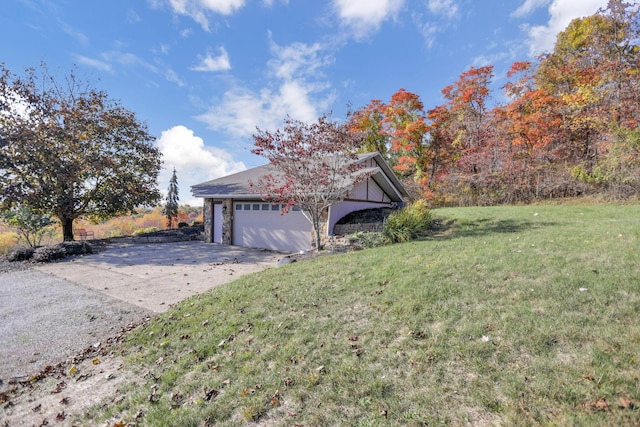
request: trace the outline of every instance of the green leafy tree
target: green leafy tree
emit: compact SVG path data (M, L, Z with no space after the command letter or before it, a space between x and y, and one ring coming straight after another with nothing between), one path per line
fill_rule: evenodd
M164 214L167 219L167 223L169 228L173 228L173 223L175 222L177 226L178 219L179 201L179 193L177 177L175 168L174 167L172 176L170 180L166 202L164 210Z
M29 247L37 247L41 242L43 237L49 230L50 226L54 224L49 215L38 213L27 207L20 207L3 212L1 216L5 223L10 227L16 230L20 240L23 240Z
M73 240L73 221L81 217L97 221L132 212L136 207L157 204L162 199L157 187L157 177L161 167L161 154L155 145L155 139L133 113L112 99L104 92L93 88L88 82L80 80L73 71L60 81L50 74L46 66L27 70L24 76L16 76L0 63L0 205L6 209L12 206L27 206L37 212L48 213L60 219L64 240Z

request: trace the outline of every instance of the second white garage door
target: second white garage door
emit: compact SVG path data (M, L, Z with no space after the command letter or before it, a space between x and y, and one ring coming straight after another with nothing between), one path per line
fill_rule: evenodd
M312 227L310 223L299 210L291 210L286 215L281 215L280 204L245 202L234 202L233 244L239 246L261 248L291 252L297 252L301 250L307 250L311 248Z

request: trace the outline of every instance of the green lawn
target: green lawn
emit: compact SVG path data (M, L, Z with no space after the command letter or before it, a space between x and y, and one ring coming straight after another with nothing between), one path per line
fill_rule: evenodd
M243 425L255 421L263 425L570 425L640 425L640 205L601 205L597 206L538 206L438 209L433 214L451 224L450 228L422 241L318 258L251 275L185 302L131 334L122 349L130 367L146 377L128 389L126 399L87 412L92 421L117 420L155 426Z

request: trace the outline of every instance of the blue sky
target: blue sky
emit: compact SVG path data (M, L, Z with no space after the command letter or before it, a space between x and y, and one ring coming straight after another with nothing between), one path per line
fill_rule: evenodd
M440 91L471 66L495 65L495 88L502 86L507 69L515 61L530 60L539 53L552 50L555 37L573 18L591 15L608 0L107 0L4 0L0 16L0 61L17 74L44 61L52 72L63 76L75 63L81 76L92 81L95 87L105 90L147 124L163 154L165 168L159 179L160 190L166 190L172 168L177 170L181 203L202 205L189 194L191 185L265 163L263 159L250 153L254 129L276 129L286 116L311 122L324 113L333 112L334 118L343 119L348 102L358 109L374 98L386 102L400 87L419 94L427 110L443 102Z

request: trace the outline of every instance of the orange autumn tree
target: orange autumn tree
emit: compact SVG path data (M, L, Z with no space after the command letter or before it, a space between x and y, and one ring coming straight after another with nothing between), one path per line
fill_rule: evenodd
M389 138L383 126L383 123L387 106L380 100L374 99L366 106L354 112L349 114L347 127L350 131L361 134L363 138L363 143L359 150L361 152L377 152L381 153L383 157L388 158L389 142Z
M390 101L385 110L385 118L383 122L387 133L390 137L391 142L390 151L393 169L403 177L411 177L418 183L428 178L424 173L425 166L428 162L428 152L425 138L427 127L425 120L424 107L418 95L402 88L393 94Z
M535 68L531 62L515 62L507 74L507 78L517 78L504 86L504 93L511 102L503 106L497 107L492 111L491 122L496 134L494 147L501 166L495 176L494 184L501 189L501 202L517 202L528 201L539 196L541 187L547 184L546 174L559 157L557 150L562 146L562 133L558 131L562 126L562 118L557 109L562 102L544 89L537 86L535 80Z

